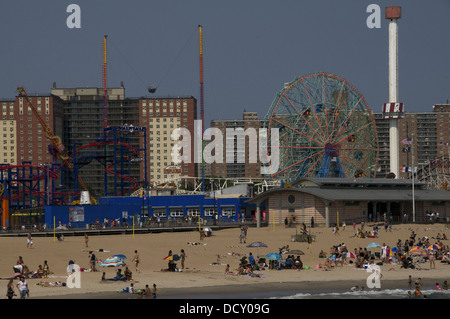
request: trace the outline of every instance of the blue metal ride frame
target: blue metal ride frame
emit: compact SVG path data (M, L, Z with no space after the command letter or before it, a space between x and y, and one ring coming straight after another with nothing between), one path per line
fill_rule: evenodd
M117 132L122 131L127 131L131 133L136 132L143 132L143 137L142 148L135 148L139 153L143 151L144 173L144 181L137 181L138 184L142 184L144 187L148 185L147 162L147 132L146 127L120 126L114 126L110 127L104 128L104 133L105 131L103 142L105 143L104 148L104 161L105 171L109 164L107 164L112 162L114 167L114 172L127 176L130 171L130 161L125 160L124 157L125 152L130 152L122 145L118 144L119 142L126 143L128 142L117 136ZM118 177L115 173L114 175L114 188L112 191L108 190L108 175L106 172L104 179L104 196L115 196L118 194L125 195L126 183L121 177L119 182ZM83 145L79 143L74 143L73 148L73 176L74 190L79 190L79 185L78 180L79 172L78 161L80 158L77 154L76 150ZM108 161L107 143L112 141L113 145L113 152L112 161ZM108 132L113 131L112 140L107 141ZM123 164L126 162L128 163L128 168ZM120 162L120 170L118 170L118 165Z
M31 161L24 161L21 165L0 164L0 167L9 167L6 169L0 169L0 182L5 188L2 196L9 197L9 209L31 208L29 207L47 205L47 203L54 204L55 197L51 195L55 193L55 182L52 176L57 169L62 165L58 164L53 164L40 167L33 165ZM33 197L36 197L37 202L33 202ZM44 191L44 196L38 194ZM52 173L47 174L47 170ZM49 191L47 193L47 187L49 187ZM43 190L41 190L41 186L43 186Z
M143 137L142 148L137 148L138 153L139 152L143 151L144 159L143 157L144 167L144 181L136 181L144 186L148 185L147 174L147 132L146 127L136 127L129 125L131 126L118 126L108 127L104 129L105 133L105 136L107 136L107 132L112 131L113 133L113 157L114 171L118 173L117 166L120 161L120 172L123 176L125 168L124 164L126 160L124 160L124 151L126 151L125 147L121 145L118 146L118 139L117 132L126 131L131 133L136 132L143 132ZM125 189L125 185L122 177L119 184L117 178L118 178L117 174L114 174L114 189L111 195L118 195L118 189L120 189L120 194L124 195ZM108 177L106 173L105 178L105 196L109 196L107 187L108 181ZM128 165L127 169L130 170L130 161L127 161ZM107 166L107 160L105 157L105 169ZM118 156L118 152L120 152L120 156ZM105 149L108 147L105 145Z
M335 177L346 178L345 173L341 165L338 153L335 149L329 148L325 151L324 158L322 165L317 175L317 177L322 178L330 177L329 176L330 171L334 172L334 176L331 177ZM332 168L332 163L335 163L335 168ZM333 161L332 162L333 158L337 159Z

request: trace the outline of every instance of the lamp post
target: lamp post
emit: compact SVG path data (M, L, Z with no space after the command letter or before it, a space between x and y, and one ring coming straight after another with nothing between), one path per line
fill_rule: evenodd
M213 225L216 225L217 215L218 217L218 212L216 212L216 204L214 188L214 180L211 179L210 181L211 185L211 194L213 198L214 207L213 208Z

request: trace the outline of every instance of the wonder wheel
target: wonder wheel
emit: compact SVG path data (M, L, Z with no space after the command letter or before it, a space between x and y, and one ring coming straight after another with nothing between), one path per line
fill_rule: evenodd
M375 177L379 151L375 120L362 95L350 84L345 80L335 75L324 73L318 73L296 78L291 82L285 84L283 89L278 92L265 118L265 126L268 130L267 147L267 153L271 156L273 161L276 156L279 160L278 170L270 174L272 178L290 182L302 177L344 177L348 178ZM272 129L276 129L279 135L278 144L273 142L271 135Z

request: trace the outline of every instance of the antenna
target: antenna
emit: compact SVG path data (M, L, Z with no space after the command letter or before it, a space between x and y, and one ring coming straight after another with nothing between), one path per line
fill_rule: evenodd
M108 127L107 120L107 45L106 47L107 41L107 35L105 35L103 41L103 75L104 95L104 128Z
M201 127L202 149L201 152L202 152L201 157L202 158L201 167L202 188L201 188L203 192L205 191L204 168L203 146L204 140L203 142L204 122L204 104L203 71L203 44L202 31L202 27L203 26L199 25L199 54L200 76L200 112L202 124Z

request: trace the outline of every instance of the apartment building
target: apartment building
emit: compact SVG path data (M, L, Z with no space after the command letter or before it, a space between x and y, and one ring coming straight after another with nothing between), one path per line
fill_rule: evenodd
M251 141L244 135L234 134L227 134L227 132L236 132L236 129L243 129L244 133L248 129L255 129L257 134L259 129L264 127L264 120L259 120L256 112L248 112L244 111L241 120L215 120L211 121L211 128L217 128L222 132L223 140L223 159L222 163L216 162L211 163L210 168L211 176L216 177L241 178L264 178L260 171L261 163L259 160L259 156L256 156L257 161L253 163L250 160L250 145ZM244 145L244 147L238 147L238 145Z
M1 135L1 141L0 164L7 164L18 165L24 162L31 162L32 166L52 162L53 157L49 152L47 135L44 126L46 126L57 136L63 136L63 105L60 99L49 94L28 94L29 99L36 109L39 116L35 115L24 97L18 96L13 100L4 100L0 102L2 106Z
M403 118L399 119L399 137L400 141L406 138L412 138L412 145L400 143L399 149L400 159L400 178L408 178L408 172L402 172L402 167L412 167L412 160L414 155L414 165L419 167L427 165L430 161L448 154L448 144L450 141L450 104L438 104L433 106L433 112L409 113L405 113ZM382 177L389 173L389 121L384 119L382 113L375 113L375 118L380 149L379 158L379 168L377 176Z
M151 184L156 185L181 180L187 180L192 182L194 178L198 176L198 166L194 159L194 127L197 116L197 100L191 96L179 96L175 97L141 97L139 100L139 106L140 120L139 125L147 128L148 136L148 178ZM183 161L180 163L174 162L172 155L173 148L179 141L172 140L172 131L178 128L185 128L190 133L191 143L191 153L189 157L190 161Z

